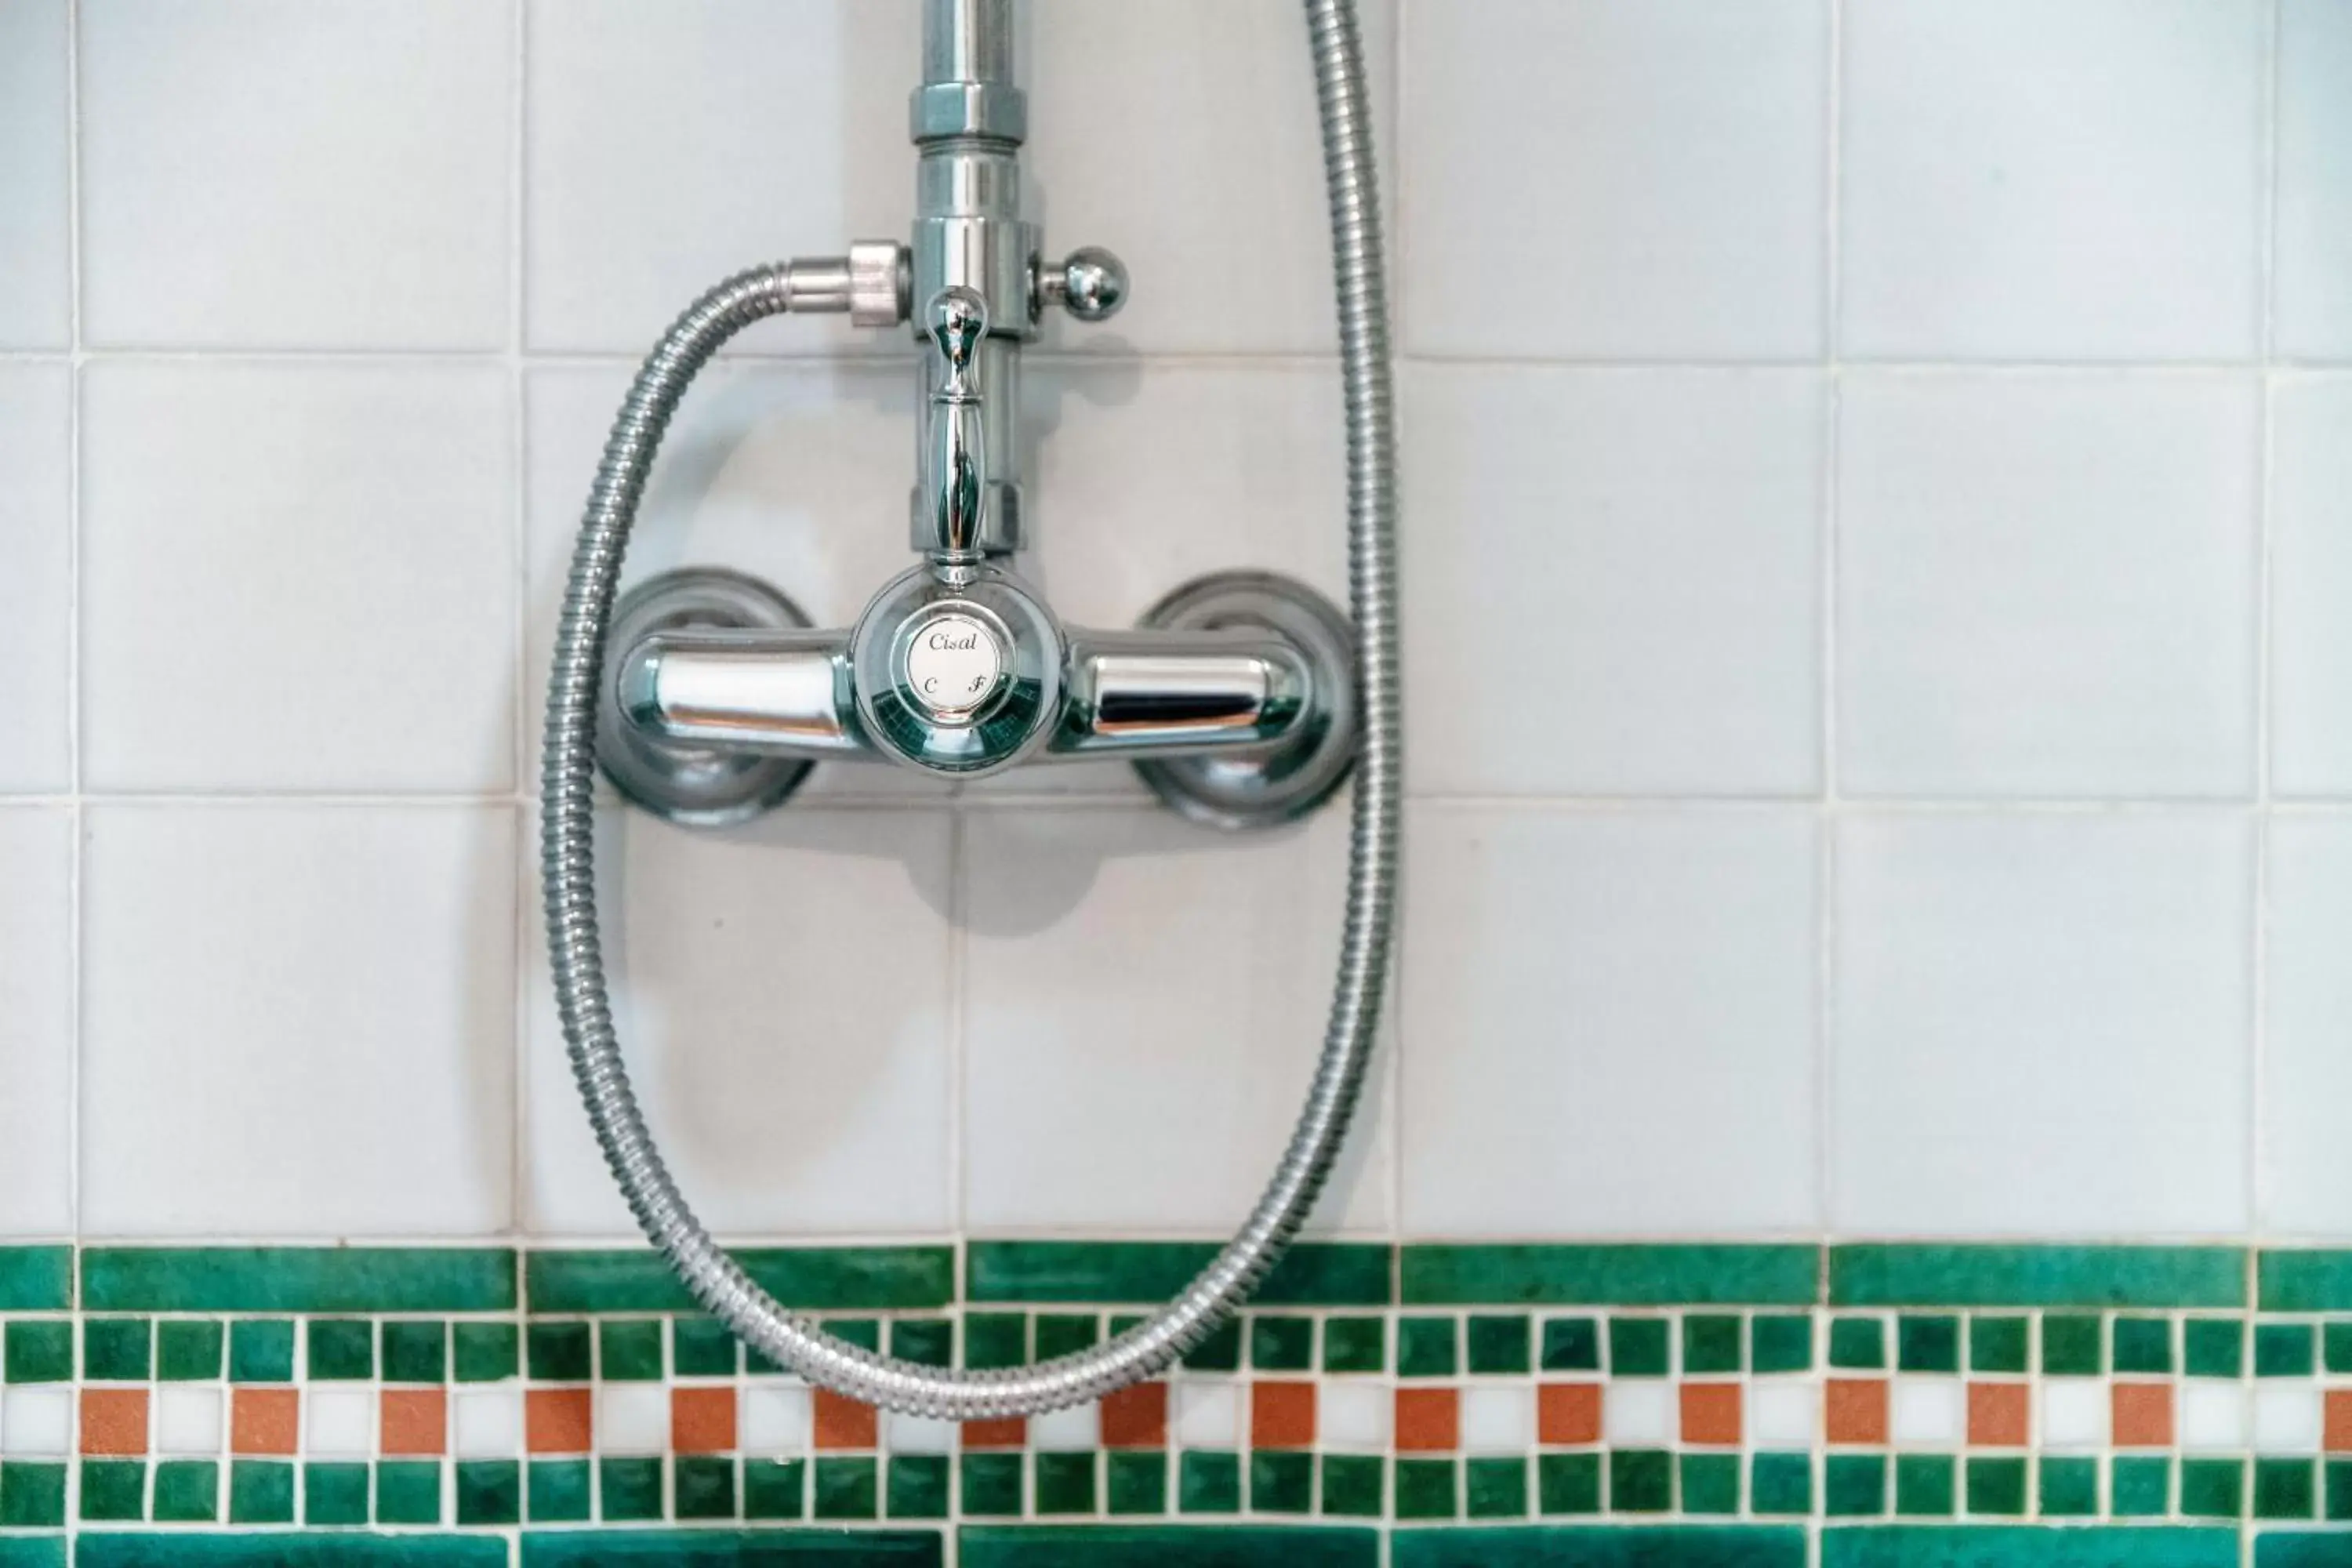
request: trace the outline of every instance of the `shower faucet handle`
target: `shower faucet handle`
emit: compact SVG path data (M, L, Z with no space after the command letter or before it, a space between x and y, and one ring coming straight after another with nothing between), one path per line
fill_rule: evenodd
M983 398L978 382L979 356L989 330L988 308L982 295L969 288L952 285L937 292L925 306L923 329L937 359L931 374L936 383L928 401L918 494L925 522L923 547L940 564L970 564L982 559L983 512L989 495Z

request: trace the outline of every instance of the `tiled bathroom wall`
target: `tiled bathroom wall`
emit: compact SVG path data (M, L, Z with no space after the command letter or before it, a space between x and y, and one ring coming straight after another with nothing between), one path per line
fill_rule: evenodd
M1222 1522L1223 1563L2352 1563L2352 0L1362 0L1386 162L1400 387L1410 795L1401 961L1380 1072L1305 1264L1223 1347L1123 1405L989 1432L880 1423L742 1361L650 1272L571 1089L536 921L536 731L562 574L604 431L639 353L699 289L741 265L907 231L914 0L0 0L0 1563L149 1563L268 1532L272 1562L600 1562L564 1525L695 1528L648 1551L857 1552L861 1562L1181 1562L1174 1531ZM601 857L624 1041L664 1149L703 1215L793 1300L903 1353L987 1366L1084 1344L1158 1297L1243 1213L1279 1151L1319 1039L1347 852L1344 814L1242 840L1175 821L1121 769L1027 772L956 791L887 770L826 765L788 809L722 835L611 812ZM1120 626L1189 576L1259 565L1343 593L1341 441L1322 181L1304 26L1281 0L1031 0L1029 194L1052 250L1107 244L1133 269L1133 303L1106 326L1049 321L1029 373L1031 572L1073 622ZM825 320L763 323L710 370L670 436L629 567L739 566L837 625L903 563L914 401L909 342Z

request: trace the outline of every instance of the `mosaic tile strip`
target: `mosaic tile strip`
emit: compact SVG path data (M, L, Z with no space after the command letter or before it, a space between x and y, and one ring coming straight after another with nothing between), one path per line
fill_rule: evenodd
M75 1568L504 1568L510 1559L506 1542L495 1537L293 1533L145 1534L95 1531L80 1537L74 1549Z
M2238 1568L2241 1542L2233 1531L2155 1527L2053 1530L2025 1527L1943 1529L1915 1527L1839 1528L1823 1533L1822 1568Z
M732 1255L755 1281L787 1307L806 1310L939 1307L955 1300L954 1250L944 1247L876 1247L746 1248ZM526 1287L533 1310L589 1312L694 1310L697 1305L658 1256L642 1249L621 1251L533 1251L525 1259Z
M1218 1247L1205 1243L973 1241L967 1247L967 1294L972 1301L1158 1302L1174 1296L1213 1259ZM1392 1250L1382 1245L1307 1243L1294 1246L1261 1286L1255 1299L1263 1303L1294 1305L1384 1305L1391 1300Z
M1375 1568L1380 1561L1380 1535L1370 1529L1164 1528L1113 1527L1012 1528L968 1527L958 1532L961 1568Z
M1569 1246L1415 1246L1402 1248L1401 1300L1409 1304L1810 1304L1818 1300L1822 1249L1809 1246L1673 1246L1642 1245Z
M2248 1254L2240 1247L1936 1245L1843 1245L1829 1249L1829 1300L1832 1305L1870 1306L2167 1307L2229 1308L2245 1305ZM2352 1289L2346 1290L2345 1304L2352 1307Z
M2263 1252L2258 1262L2258 1301L2262 1310L2274 1311L2352 1311L2352 1250L2276 1250Z
M1409 1530L1397 1531L1392 1552L1393 1568L1555 1568L1565 1563L1585 1568L1803 1568L1809 1546L1803 1531L1785 1528L1721 1527L1616 1529L1539 1528Z
M769 1531L599 1531L580 1532L530 1532L521 1537L521 1568L604 1568L616 1564L645 1563L674 1568L788 1568L800 1564L871 1565L875 1568L938 1568L944 1559L943 1542L937 1532L828 1532Z
M81 1300L86 1310L331 1312L477 1311L511 1310L518 1304L515 1253L506 1248L292 1247L96 1247L81 1251Z

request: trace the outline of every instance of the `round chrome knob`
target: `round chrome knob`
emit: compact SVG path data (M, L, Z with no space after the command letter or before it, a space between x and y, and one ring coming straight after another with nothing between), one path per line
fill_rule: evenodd
M1126 301L1130 280L1125 265L1115 254L1102 247L1087 247L1075 251L1060 264L1044 268L1039 280L1044 304L1060 304L1073 318L1090 322L1103 321L1117 314Z
M941 722L965 721L988 704L1003 683L1008 654L996 629L975 615L950 610L917 622L909 628L903 654L903 686L918 705Z

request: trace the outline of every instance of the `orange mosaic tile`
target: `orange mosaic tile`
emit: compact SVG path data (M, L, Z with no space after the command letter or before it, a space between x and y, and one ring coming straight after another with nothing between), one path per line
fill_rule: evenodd
M1883 1379L1832 1379L1826 1383L1824 1402L1827 1440L1833 1445L1885 1445L1888 1439L1889 1384Z
M967 1420L962 1426L962 1443L967 1449L1016 1449L1024 1446L1026 1439L1026 1420L1023 1416L992 1419Z
M593 1447L593 1410L591 1391L585 1388L530 1389L525 1395L526 1447L532 1454L566 1454L589 1452Z
M2030 1442L2030 1390L2022 1384L1971 1383L1968 1392L1968 1444L1978 1447L2024 1447Z
M2118 1383L2111 1390L2112 1443L2116 1447L2169 1447L2174 1440L2173 1390L2168 1384Z
M876 1406L850 1399L829 1390L820 1388L813 1390L814 1415L814 1447L820 1450L846 1450L873 1449L878 1446L878 1415Z
M1453 1388L1401 1387L1396 1390L1394 1407L1394 1442L1398 1452L1424 1452L1453 1451L1460 1447L1459 1392Z
M145 1454L148 1448L149 1399L145 1389L109 1389L89 1388L80 1394L80 1452L86 1455L122 1456Z
M737 1447L737 1395L733 1387L680 1387L671 1391L671 1446L676 1453L707 1454L730 1452Z
M1739 1386L1728 1384L1685 1384L1680 1390L1680 1415L1683 1440L1689 1445L1716 1447L1738 1446L1742 1438L1742 1399Z
M290 1388L238 1387L232 1391L231 1417L231 1453L239 1456L291 1456L297 1452L299 1424L298 1392Z
M1106 1449L1150 1449L1166 1447L1167 1384L1160 1383L1144 1383L1107 1394L1101 1405L1101 1442Z
M2329 1453L2352 1453L2352 1389L2328 1390L2325 1395L2323 1447Z
M1539 1386L1538 1393L1538 1440L1544 1445L1571 1446L1595 1444L1601 1438L1602 1391L1598 1384L1555 1384Z
M1263 1449L1289 1449L1311 1447L1315 1440L1317 1417L1316 1385L1308 1382L1262 1382L1253 1384L1251 1392L1251 1447Z
M446 1448L447 1395L443 1388L386 1390L380 1395L380 1419L382 1449L385 1456L430 1457L442 1455Z

